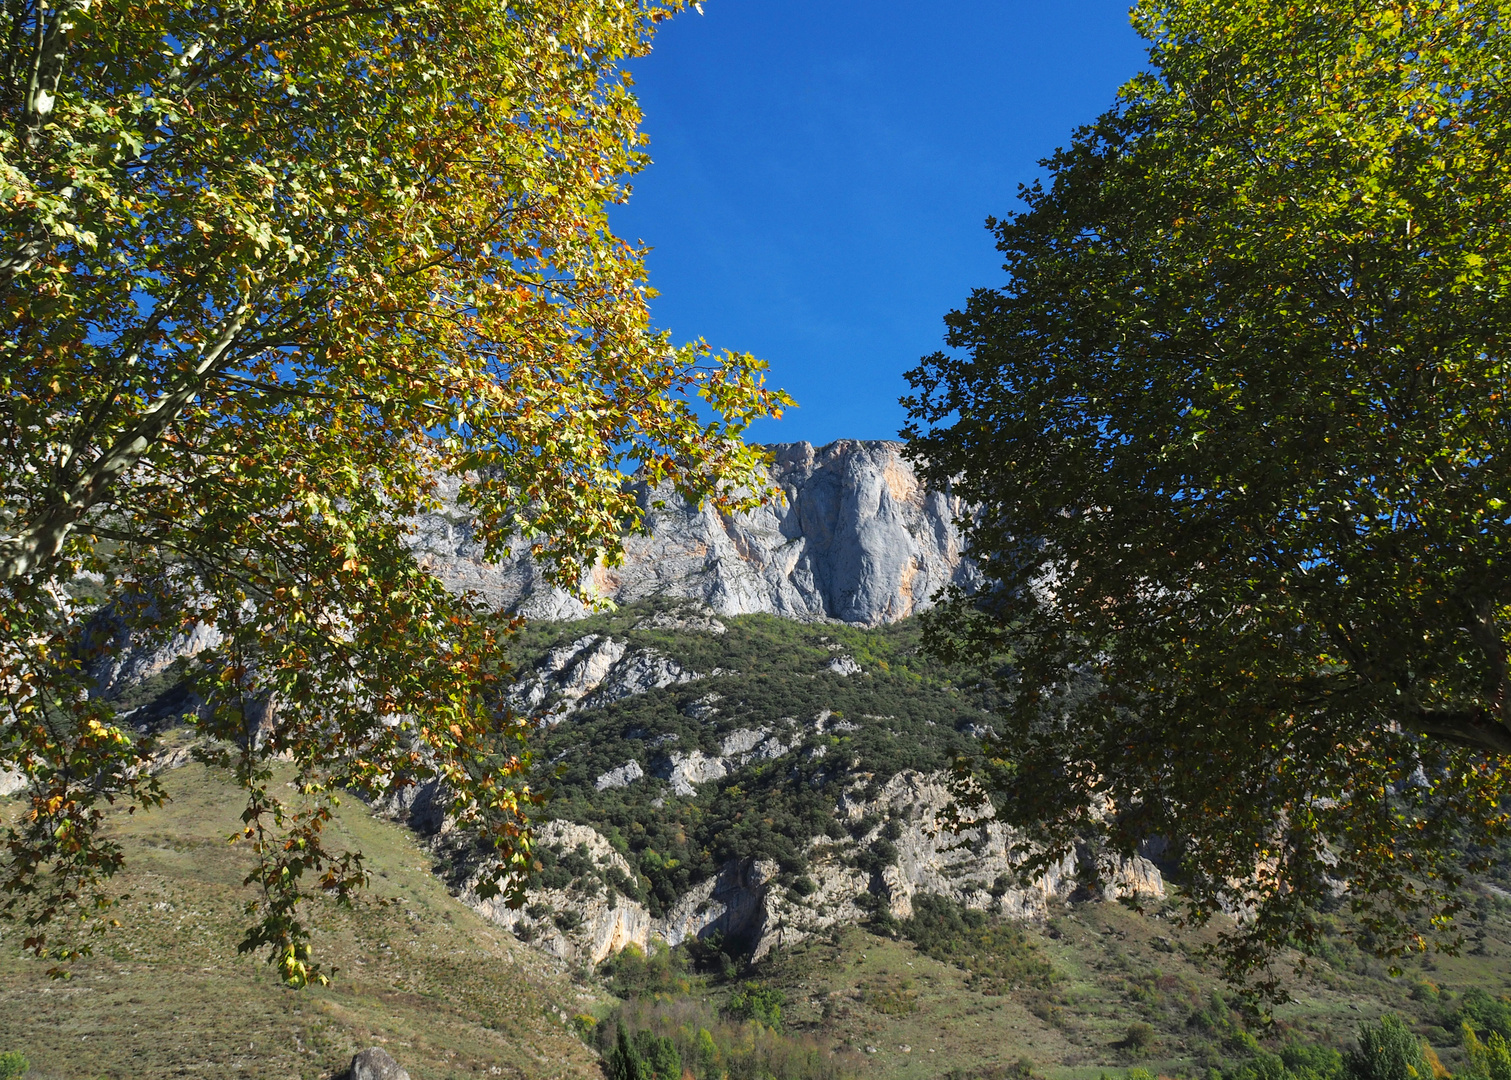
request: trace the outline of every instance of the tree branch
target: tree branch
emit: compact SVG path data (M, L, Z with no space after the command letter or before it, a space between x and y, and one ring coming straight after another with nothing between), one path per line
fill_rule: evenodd
M68 535L89 508L101 501L121 474L132 468L205 386L208 374L227 356L251 313L251 302L245 302L238 307L215 342L201 353L198 362L176 387L160 395L134 425L121 434L110 449L63 492L49 502L31 524L14 536L0 537L0 582L9 582L32 572L58 556Z
M35 35L37 43L31 66L31 73L22 110L20 135L27 146L34 146L38 134L52 111L61 77L68 35L73 29L75 16L88 10L92 0L61 0L51 26L46 26L46 5L39 5Z
M1489 710L1481 709L1458 711L1436 711L1421 709L1403 723L1409 729L1434 739L1460 746L1502 755L1511 755L1511 733Z

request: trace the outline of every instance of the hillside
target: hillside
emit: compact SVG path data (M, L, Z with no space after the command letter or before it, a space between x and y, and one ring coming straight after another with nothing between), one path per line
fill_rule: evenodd
M418 553L442 575L534 617L506 646L516 676L507 704L536 719L534 784L551 792L538 823L538 865L522 910L479 900L468 888L476 854L447 829L434 786L409 789L379 816L349 802L338 828L369 856L375 899L350 912L317 905L315 946L342 968L333 988L287 992L256 959L238 956L245 862L223 839L237 828L238 794L198 764L165 773L173 801L163 810L114 821L129 856L120 923L64 984L18 952L16 928L0 936L0 1049L26 1052L36 1077L332 1076L362 1044L386 1044L415 1078L595 1076L621 1025L697 1080L923 1080L1091 1079L1138 1070L1203 1080L1338 1080L1335 1066L1363 1020L1398 1012L1457 1069L1462 1023L1511 1036L1511 926L1507 869L1471 888L1464 956L1423 958L1393 979L1341 920L1268 1028L1241 1013L1202 951L1216 933L1179 926L1179 874L1149 858L1115 859L1085 844L1033 883L1017 880L1007 832L988 821L957 834L941 827L950 760L990 729L995 692L971 674L922 657L915 612L940 582L969 579L947 497L923 491L891 443L774 447L788 505L733 520L674 504L652 508L649 534L631 539L626 565L588 583L619 605L594 613L544 587L528 558L493 566L477 561L466 516L454 506L415 525ZM194 627L162 647L131 647L99 672L101 692L137 724L183 741L173 718L193 707L174 666L214 637Z
M417 1080L473 1076L594 1077L619 1025L664 1037L698 1080L768 1075L788 1080L1004 1080L1030 1072L1057 1080L1092 1080L1140 1069L1175 1077L1259 1080L1269 1052L1300 1059L1347 1047L1360 1021L1396 1011L1460 1069L1459 1026L1466 1017L1484 1034L1511 1021L1498 997L1511 990L1511 923L1505 898L1492 884L1476 890L1464 956L1426 958L1397 979L1338 931L1269 1028L1242 1016L1200 949L1214 934L1176 925L1178 889L1153 864L1117 866L1112 893L1089 891L1074 870L1025 891L1006 879L1001 837L931 835L925 819L943 796L934 774L988 722L989 694L920 659L911 621L869 628L644 603L568 624L533 623L514 643L517 699L553 716L537 737L541 778L554 786L536 888L522 913L466 904L447 893L465 883L469 854L426 832L436 821L411 803L412 832L348 802L339 828L369 855L377 899L353 912L318 907L316 946L342 968L331 989L282 990L259 961L237 955L245 866L224 838L235 828L236 793L197 764L165 773L174 800L165 809L116 822L129 856L120 926L61 984L18 952L12 929L0 949L0 1050L21 1049L33 1061L32 1077L331 1076L359 1045L385 1044ZM1144 912L1106 898L1121 892ZM751 1004L778 1003L779 1019Z
M751 981L783 996L785 1031L830 1051L835 1067L874 1077L991 1076L1022 1068L1072 1080L1139 1066L1173 1076L1238 1075L1268 1052L1346 1048L1361 1022L1392 1011L1405 1016L1450 1064L1459 1059L1460 1024L1477 1009L1502 1017L1472 1020L1482 1035L1511 1019L1495 999L1511 990L1511 904L1494 881L1473 887L1463 956L1427 956L1393 978L1337 913L1329 937L1268 1027L1244 1015L1203 950L1219 928L1181 927L1178 888L1150 861L1115 862L1086 851L1028 889L1012 880L1002 834L992 826L954 836L932 820L948 798L939 772L990 723L991 692L921 657L912 621L865 629L833 622L804 624L760 615L721 618L699 607L646 603L562 625L534 624L517 643L518 702L550 717L536 745L555 793L542 832L549 841L531 904L522 912L490 912L538 947L585 965L632 943L655 953L658 940L681 946L658 962L681 975L626 981L623 961L606 961L611 984L634 999L623 1015L636 1024L674 1036L691 1001L715 1017Z
M172 801L161 809L114 822L126 850L128 869L118 883L128 895L114 915L122 925L97 940L95 958L72 965L70 980L50 980L45 965L19 953L20 928L0 926L0 1051L21 1050L31 1062L30 1080L142 1080L159 1077L329 1078L363 1045L384 1045L419 1079L494 1075L549 1080L597 1076L594 1056L567 1028L569 1014L591 1009L597 997L567 981L559 966L529 950L448 895L413 836L349 801L338 816L337 835L365 851L374 878L371 898L351 912L320 904L311 913L316 947L341 969L331 988L289 991L259 959L235 952L244 927L246 859L225 838L239 828L240 803L236 790L196 763L164 774ZM0 800L4 813L14 812L15 800Z
M548 717L536 740L541 782L552 787L539 899L520 913L490 906L489 914L549 951L577 962L598 962L624 944L720 935L732 952L755 956L880 910L906 918L914 893L943 894L971 906L1016 916L1043 914L1047 902L1083 891L1082 871L1103 870L1111 895L1160 897L1164 886L1152 862L1112 863L1087 852L1024 890L1012 882L1006 835L994 824L959 837L939 831L938 816L950 801L943 773L989 721L990 690L961 687L918 654L917 625L907 621L868 629L837 623L802 623L761 615L719 619L706 609L641 603L584 621L534 625L516 644L516 706Z

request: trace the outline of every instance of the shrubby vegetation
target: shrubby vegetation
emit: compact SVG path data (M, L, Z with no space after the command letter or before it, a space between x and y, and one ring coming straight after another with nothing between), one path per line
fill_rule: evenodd
M750 980L732 988L721 1010L706 994L723 992L716 980L690 973L688 950L660 947L648 955L632 946L599 967L613 992L626 1001L591 1029L588 1038L604 1057L608 1080L662 1080L690 1072L698 1080L842 1080L850 1074L833 1053L813 1040L783 1033L781 1016L785 998L780 990Z
M1052 967L1018 924L984 912L965 908L957 902L938 896L921 894L914 897L914 915L900 924L901 931L925 954L958 967L969 973L969 988L985 994L1000 995L1015 989L1050 987L1056 978Z

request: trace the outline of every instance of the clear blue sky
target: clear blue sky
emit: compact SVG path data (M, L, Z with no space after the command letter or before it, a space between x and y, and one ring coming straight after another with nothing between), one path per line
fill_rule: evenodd
M1127 25L1128 0L704 0L702 17L691 10L663 25L652 54L633 65L654 164L636 178L631 202L613 213L618 233L648 243L655 322L681 341L702 337L715 347L751 352L771 363L770 381L789 390L802 407L751 431L755 442L895 437L902 420L903 372L941 345L944 313L962 304L972 287L999 284L1004 276L983 219L1015 210L1018 185L1040 175L1037 163L1112 104L1116 88L1144 65L1144 44Z

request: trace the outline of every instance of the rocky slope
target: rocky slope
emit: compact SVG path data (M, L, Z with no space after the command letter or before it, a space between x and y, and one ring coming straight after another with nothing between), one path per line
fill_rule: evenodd
M655 597L695 600L724 615L764 613L805 620L833 619L864 625L892 622L918 612L943 585L970 582L974 572L963 553L956 521L967 509L949 493L925 490L897 443L842 440L817 448L803 442L771 446L770 476L785 494L785 502L735 517L693 507L663 492L641 491L648 532L628 538L623 566L597 568L583 586L591 594L624 604ZM465 511L453 505L416 522L415 541L424 561L451 585L477 591L499 606L547 619L580 618L587 613L580 601L548 585L526 555L497 564L484 563Z
M531 630L514 695L515 707L539 717L543 781L556 791L539 834L543 870L520 911L464 893L477 909L524 940L573 963L597 963L627 945L678 944L696 938L758 960L779 946L882 915L905 920L918 893L929 893L1012 918L1040 918L1056 900L1163 897L1163 877L1150 860L1114 861L1078 850L1033 882L1018 881L1011 834L992 820L955 834L943 822L950 799L945 768L953 754L971 748L990 715L916 653L916 628L911 622L874 628L803 624L765 617L716 617L707 607L641 607ZM442 826L424 797L395 809L424 831Z
M1011 836L993 821L957 834L944 827L940 818L950 799L943 776L906 771L893 777L875 800L841 798L840 809L848 823L878 822L855 838L832 844L826 835L811 839L809 873L798 888L784 885L778 862L754 857L729 860L714 877L699 882L658 918L641 903L607 889L583 888L584 874L563 887L535 889L526 908L514 911L499 900L468 899L480 912L551 954L569 960L595 964L630 944L647 950L658 939L672 945L710 936L741 943L753 960L837 926L859 924L881 908L897 920L912 916L914 895L928 893L1012 918L1042 918L1054 899L1160 899L1166 894L1160 871L1147 859L1095 861L1087 852L1071 855L1026 888L1009 885L1016 861L1009 851ZM572 853L611 880L632 880L634 871L603 835L590 827L554 820L541 829L538 840L559 857ZM858 866L856 857L884 839L885 822L900 821L894 841L896 860L877 871ZM1097 872L1103 886L1089 893L1080 883L1083 869Z

